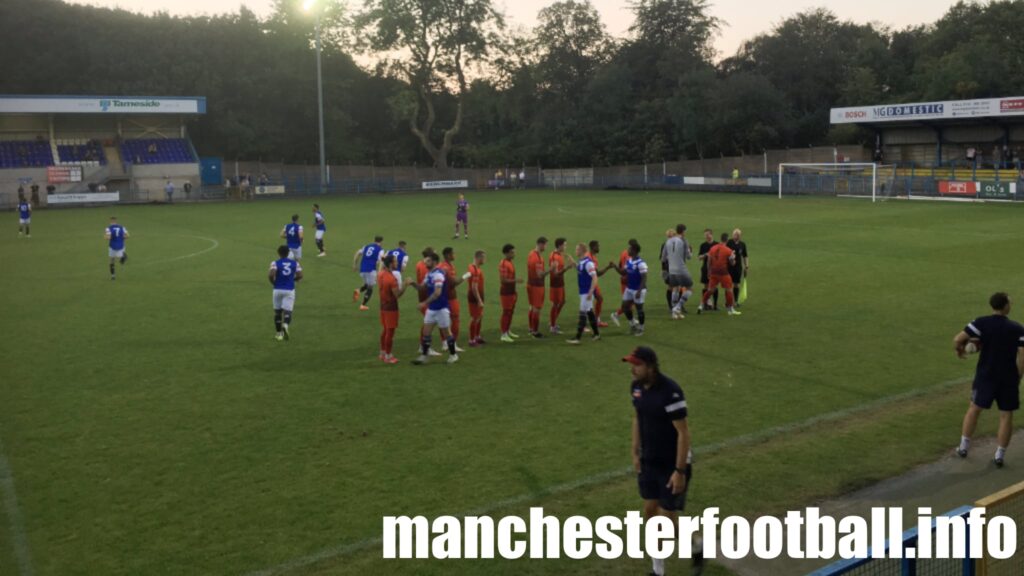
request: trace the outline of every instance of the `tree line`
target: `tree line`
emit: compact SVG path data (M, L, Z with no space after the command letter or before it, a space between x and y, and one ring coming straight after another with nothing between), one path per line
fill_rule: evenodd
M635 20L625 38L611 38L589 0L561 0L541 9L534 29L509 26L491 0L320 0L316 16L302 11L301 0L275 0L273 14L263 20L243 6L237 13L197 17L147 16L50 0L6 0L0 4L0 33L5 45L0 61L0 92L10 94L184 95L207 96L208 113L191 124L191 136L202 154L263 161L314 162L318 155L314 23L318 15L323 37L323 70L328 162L336 164L495 166L509 165L598 166L760 152L764 149L872 142L874 136L852 126L830 127L829 109L836 106L1021 95L1024 84L1024 0L956 3L936 22L901 29L842 21L827 9L812 9L784 18L769 31L744 42L736 54L719 59L711 43L725 24L709 14L709 0L633 0L630 4Z

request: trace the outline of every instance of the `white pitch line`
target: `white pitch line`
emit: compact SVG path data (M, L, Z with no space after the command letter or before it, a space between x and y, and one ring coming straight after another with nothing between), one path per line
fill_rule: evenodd
M219 248L219 241L215 239L199 236L185 235L182 237L193 238L203 240L211 243L211 246L200 251L168 259L149 262L147 262L143 265L152 265L175 262L200 256Z
M20 576L33 576L33 571L31 554L21 515L15 490L13 475L0 439L0 490L2 494L4 506L9 523L8 528L11 534L14 552Z
M835 411L814 416L802 421L773 427L695 448L694 455L709 454L745 445L760 443L822 424L844 419L857 414L868 412L897 403L942 391L953 386L968 383L970 379L954 379L932 386L909 391ZM521 495L497 502L482 508L455 515L459 517L488 515L493 512L549 496L558 495L620 479L633 474L632 468L621 468L584 477L535 492ZM244 576L273 576L283 574L327 560L343 557L382 545L382 538L370 538L339 546L323 549L312 554L296 558L272 567L248 573Z

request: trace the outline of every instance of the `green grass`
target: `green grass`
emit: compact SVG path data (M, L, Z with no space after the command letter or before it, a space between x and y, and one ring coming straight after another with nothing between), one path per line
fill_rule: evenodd
M130 260L115 282L108 280L103 229L111 209L37 210L31 240L14 236L14 215L0 244L8 344L1 353L0 436L11 466L36 574L244 574L379 536L382 515L443 515L487 509L503 516L541 505L562 516L620 514L639 505L632 479L623 475L568 491L552 488L627 467L631 411L622 356L640 341L620 329L608 329L605 340L572 349L559 339L497 344L497 264L502 243L517 245L519 271L536 236L602 241L602 263L617 256L629 237L637 237L652 261L667 227L685 221L695 244L702 228L743 228L751 253L750 300L738 319L719 314L670 321L654 281L644 341L662 354L664 371L682 383L691 405L691 429L698 448L971 375L972 365L953 358L950 339L969 319L985 313L987 296L998 288L1017 293L1024 274L1014 255L1024 239L1021 206L890 202L670 193L666 192L472 192L471 240L452 241L453 195L379 196L321 200L328 223L328 258L318 259L309 240L290 343L274 342L267 269L283 226L294 211L310 226L309 201L300 199L241 204L116 207L129 233ZM698 460L690 510L712 505L740 514L776 512L855 488L938 456L956 440L967 387L961 385L834 422L716 451ZM493 344L467 352L457 366L383 366L376 358L379 328L376 310L361 314L350 301L359 278L350 267L353 252L379 233L389 248L402 238L413 248L455 246L459 271L478 247L488 251L485 333ZM636 574L648 567L644 562L384 562L371 546L290 571L296 574L365 574L384 570L405 574ZM413 358L419 318L407 293L395 352L404 361ZM0 573L17 573L7 516L0 524ZM617 279L603 277L608 312L618 304ZM522 294L514 328L525 334L527 302ZM572 325L575 300L571 288L562 327Z

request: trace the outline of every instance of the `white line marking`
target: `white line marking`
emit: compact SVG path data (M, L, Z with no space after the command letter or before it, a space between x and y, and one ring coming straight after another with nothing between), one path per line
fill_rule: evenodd
M200 236L184 235L181 237L200 239L211 243L211 246L200 251L172 258L143 263L144 266L175 262L200 256L219 248L219 241L215 239Z
M695 455L712 454L726 449L765 442L779 436L788 435L821 424L844 419L857 414L871 411L904 401L932 394L971 381L968 379L958 379L943 382L937 385L913 390L835 411L811 417L802 421L764 429L758 432L742 435L693 449ZM599 485L626 477L634 473L632 468L621 468L592 475L530 493L509 498L456 516L481 516L548 496L553 496ZM245 576L271 576L283 574L327 560L343 557L382 545L382 537L366 539L335 547L327 548L306 556L298 557L275 566L246 574Z
M0 440L0 490L2 494L4 506L9 523L8 528L10 532L19 574L23 576L33 576L32 560L27 538L16 495L13 475L2 445L2 440Z

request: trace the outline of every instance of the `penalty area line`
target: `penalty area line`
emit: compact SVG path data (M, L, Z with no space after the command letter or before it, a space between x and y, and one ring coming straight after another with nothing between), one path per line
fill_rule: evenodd
M885 397L828 413L813 416L804 420L772 427L694 448L694 455L709 455L728 449L757 444L805 430L823 424L842 420L860 414L877 410L899 402L922 397L970 382L970 379L961 378ZM489 515L499 510L519 505L546 497L559 495L600 485L627 477L634 473L632 468L621 468L586 476L570 482L559 484L534 492L520 495L474 510L454 515L460 517ZM382 538L377 537L357 541L347 544L324 549L308 555L295 558L275 566L245 574L245 576L275 576L313 565L323 561L344 557L382 545Z
M9 522L8 528L11 533L12 543L18 569L19 576L33 576L33 571L31 554L15 490L13 474L0 439L0 489L6 514Z

